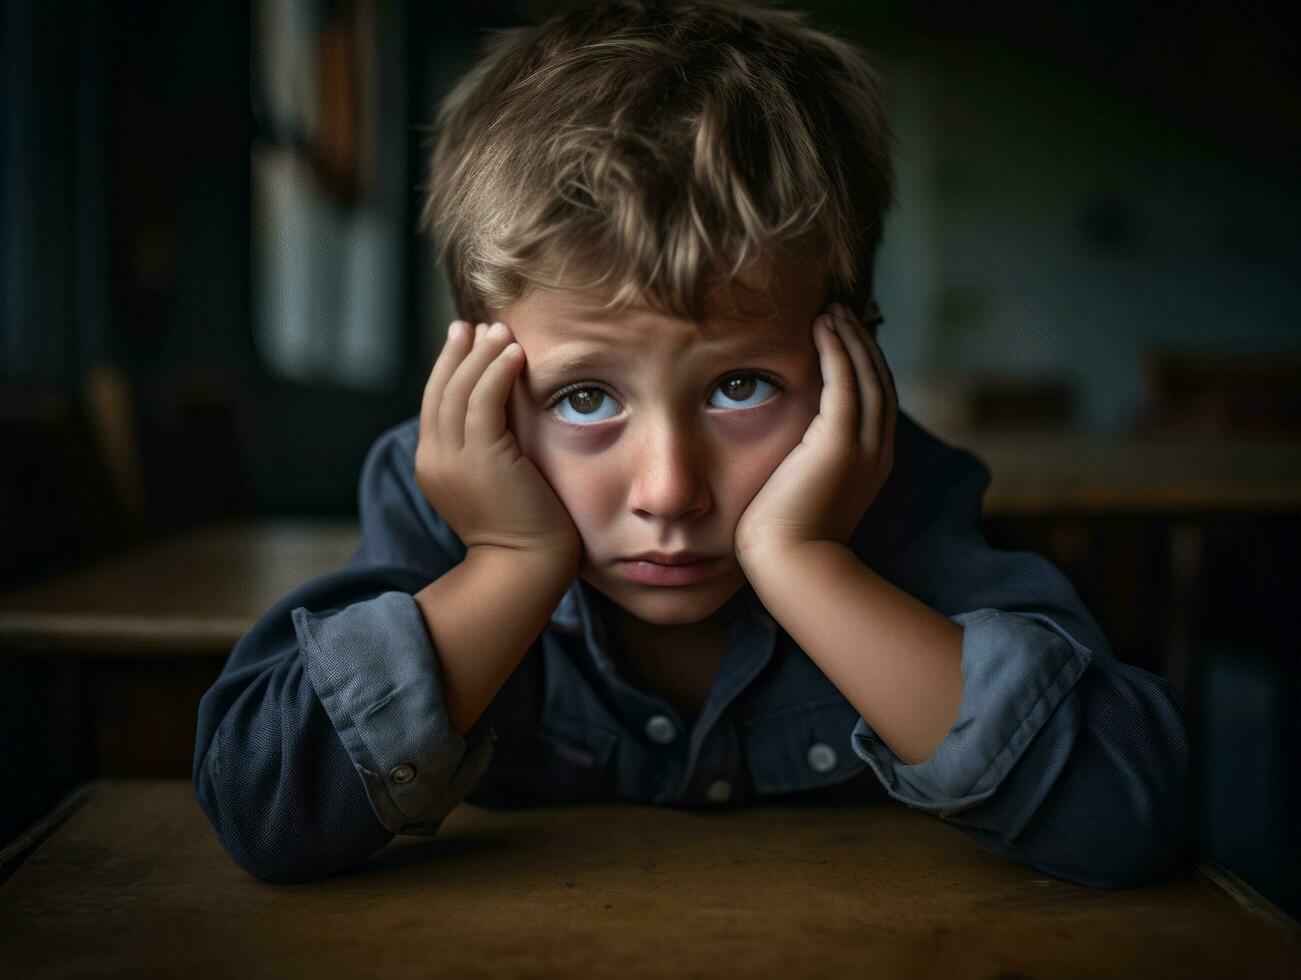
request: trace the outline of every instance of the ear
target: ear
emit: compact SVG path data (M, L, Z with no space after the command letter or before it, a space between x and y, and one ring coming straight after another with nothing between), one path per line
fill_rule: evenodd
M878 327L885 321L874 298L870 297L863 301L860 307L855 297L843 298L833 297L832 302L838 300L847 306L867 329L874 339L878 336Z
M875 339L878 334L878 329L884 321L884 317L879 308L875 298L869 298L863 310L859 315L860 320Z

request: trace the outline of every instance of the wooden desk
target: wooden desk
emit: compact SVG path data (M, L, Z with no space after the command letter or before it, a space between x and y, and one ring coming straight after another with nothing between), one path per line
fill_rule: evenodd
M217 524L144 546L0 596L0 651L37 653L46 655L124 658L156 656L183 657L224 656L267 609L304 582L344 566L361 538L355 522L282 519Z
M29 737L23 758L31 779L47 783L56 778L59 795L82 780L96 775L178 776L189 771L193 755L197 706L236 643L271 606L304 582L344 566L361 538L355 521L281 520L221 523L130 550L0 596L0 679L30 688L30 702L17 706L32 716L17 722Z
M1209 864L1155 885L1119 891L1093 890L1051 878L991 854L933 817L900 806L758 808L694 813L625 805L497 811L461 804L434 838L400 837L358 869L328 880L292 886L271 885L244 872L222 850L184 780L91 782L0 859L0 975L30 977L79 975L282 976L800 976L1032 977L1127 976L1158 977L1301 976L1297 926L1232 876Z
M1301 442L1259 438L1222 441L1176 437L1148 438L1104 436L1078 433L996 434L955 430L937 434L944 441L977 454L991 470L991 483L983 501L983 515L993 518L1058 516L1092 516L1115 513L1135 513L1181 517L1198 514L1301 512Z

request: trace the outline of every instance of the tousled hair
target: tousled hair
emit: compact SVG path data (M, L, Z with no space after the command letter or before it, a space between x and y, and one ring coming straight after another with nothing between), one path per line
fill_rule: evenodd
M454 291L459 316L479 323L535 288L608 290L615 306L635 301L701 324L714 286L739 282L765 284L772 263L794 256L825 271L832 292L860 311L870 297L883 217L893 198L892 134L885 116L881 81L857 45L809 25L804 13L732 0L685 3L625 0L560 12L532 25L489 31L479 58L439 104L421 227L432 234Z

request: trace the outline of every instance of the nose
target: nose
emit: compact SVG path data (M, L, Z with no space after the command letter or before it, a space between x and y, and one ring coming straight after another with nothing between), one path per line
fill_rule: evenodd
M629 493L629 510L639 517L658 520L668 524L707 512L711 501L707 478L709 459L700 440L691 432L667 423L657 423L648 427L646 438L634 445L634 475Z

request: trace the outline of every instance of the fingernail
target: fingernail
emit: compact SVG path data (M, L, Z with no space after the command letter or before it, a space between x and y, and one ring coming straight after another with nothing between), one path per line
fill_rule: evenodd
M489 331L489 336L496 338L504 336L506 329L505 324L498 322L493 324Z

